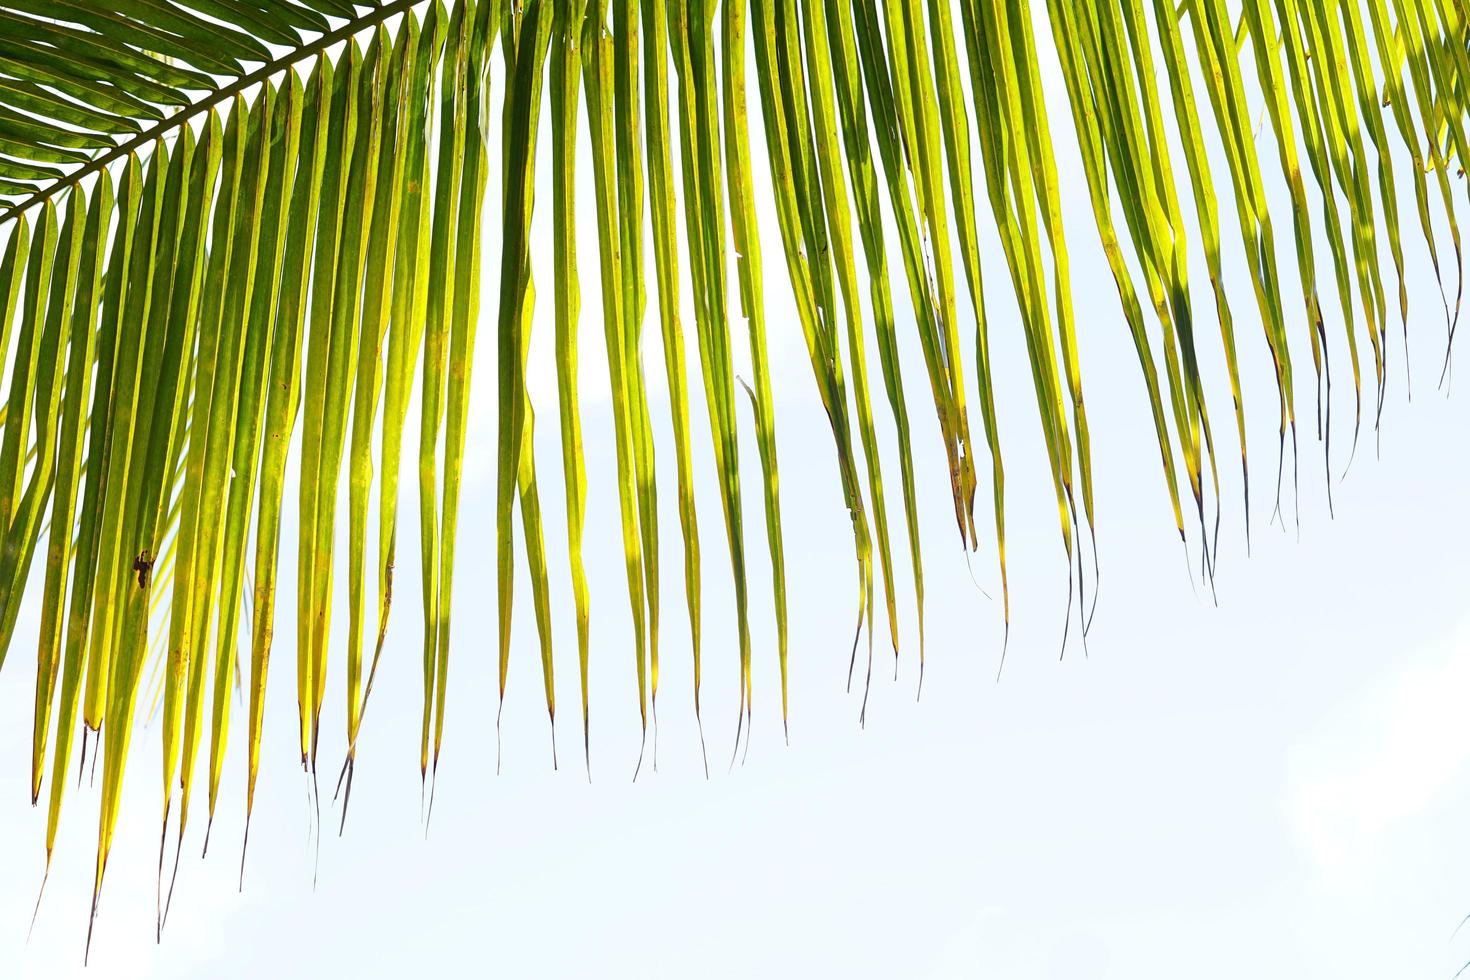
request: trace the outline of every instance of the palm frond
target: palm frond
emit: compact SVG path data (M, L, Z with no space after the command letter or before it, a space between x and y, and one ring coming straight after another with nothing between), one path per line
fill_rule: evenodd
M979 445L969 417L975 402L990 461L995 550L1008 635L1010 612L997 378L1020 369L1029 377L1081 632L1087 632L1098 581L1093 453L1079 338L1091 325L1073 290L1056 140L1064 137L1045 79L1055 57L1098 235L1136 356L1175 529L1214 577L1227 438L1204 365L1223 358L1239 450L1247 543L1251 502L1241 358L1270 357L1279 419L1276 512L1280 512L1287 435L1299 477L1293 350L1310 349L1327 484L1334 482L1329 349L1343 343L1351 360L1354 449L1363 417L1361 339L1371 351L1375 434L1398 355L1408 364L1410 306L1397 175L1407 165L1418 229L1439 283L1447 352L1459 318L1464 275L1452 169L1468 157L1463 96L1470 46L1462 5L1401 0L1244 0L1235 23L1225 0L1046 0L1044 12L1026 0L597 0L285 0L0 0L0 343L8 382L0 447L0 666L13 641L25 586L42 578L31 783L33 803L50 773L47 855L53 850L78 728L104 769L93 909L111 851L143 669L159 649L164 836L183 846L197 769L205 766L212 821L230 738L230 689L248 688L246 836L260 764L266 680L274 647L288 448L300 438L295 648L299 760L315 781L333 630L336 556L346 538L346 793L393 606L401 471L412 391L421 391L418 439L423 686L421 779L437 773L447 709L456 557L484 256L480 221L493 179L502 214L494 311L498 438L495 513L499 698L510 684L518 509L555 761L554 579L572 583L585 762L590 764L591 597L584 568L586 479L580 385L578 221L595 226L621 536L642 728L656 727L662 639L656 377L644 368L644 325L655 316L664 360L696 715L700 712L703 588L688 353L694 347L734 594L738 753L753 718L757 562L768 561L784 724L788 715L788 606L771 336L799 329L834 442L834 488L852 523L857 607L848 683L867 627L869 678L881 587L888 645L900 657L906 588L884 478L886 415L893 425L921 675L925 652L921 482L912 447L922 435L901 367L901 274L944 452L949 497L962 549L978 550ZM527 362L538 277L551 289L567 562L548 560ZM797 322L769 318L761 208L772 205ZM542 118L549 120L553 246L549 262L531 245ZM1027 364L998 362L997 331L1012 329L983 281L1005 270ZM758 472L767 557L747 552L742 479ZM1268 186L1286 186L1295 273L1284 274ZM1232 204L1246 275L1225 280L1221 196ZM737 383L749 396L758 468L742 471ZM1249 288L1265 354L1236 326ZM1208 293L1191 285L1191 234L1201 239ZM249 617L249 677L236 678L236 634ZM1221 347L1198 331L1212 302ZM685 274L693 302L692 336L680 308ZM750 349L748 378L736 373L742 330ZM576 171L582 133L591 149L591 174ZM875 405L874 340L886 412ZM1395 312L1405 350L1390 353Z

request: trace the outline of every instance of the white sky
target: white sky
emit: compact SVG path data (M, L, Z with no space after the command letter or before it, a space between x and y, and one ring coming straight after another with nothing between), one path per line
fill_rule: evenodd
M1466 486L1465 401L1434 391L1445 325L1406 186L1400 200L1409 275L1415 399L1407 404L1395 321L1381 461L1366 427L1349 478L1341 482L1351 415L1350 384L1324 240L1318 254L1335 375L1334 520L1327 515L1304 324L1291 318L1302 424L1301 533L1268 526L1275 473L1275 392L1233 222L1222 227L1250 419L1254 556L1244 550L1232 420L1202 258L1193 265L1197 321L1224 482L1217 609L1188 573L1166 503L1137 365L1092 224L1062 89L1043 35L1095 456L1103 592L1085 657L1076 637L1058 662L1066 574L1013 299L997 242L982 242L1007 472L1013 627L1005 671L996 683L1002 629L992 541L984 535L972 578L955 543L940 445L902 283L897 280L926 552L928 666L923 702L914 703L917 650L907 574L900 574L900 680L879 642L867 730L857 727L860 694L843 693L854 599L851 545L827 431L792 311L772 211L762 213L791 603L792 742L782 746L757 461L744 406L740 416L757 682L750 760L727 773L736 697L731 593L698 376L690 374L704 565L706 782L694 728L668 413L658 410L664 628L658 769L629 782L639 747L629 622L621 565L592 222L581 224L583 401L589 483L587 559L593 599L593 784L582 773L550 337L551 268L540 268L532 383L557 639L560 771L552 770L531 610L519 601L500 775L495 773L493 320L481 328L457 588L449 715L433 827L422 833L417 769L420 681L415 482L406 468L395 621L359 746L360 764L345 838L324 798L319 858L294 747L294 680L285 644L270 675L263 764L244 892L235 889L243 814L244 712L238 711L210 856L199 861L201 818L187 843L173 914L161 946L152 941L159 798L156 726L137 735L88 977L386 976L501 972L508 976L1365 977L1450 976L1470 954L1470 935L1450 936L1470 907L1466 690L1470 688ZM36 610L28 607L0 686L0 975L81 976L98 793L85 785L68 796L56 865L32 938L25 934L42 869L45 811L26 806ZM1268 125L1259 146L1273 195L1286 310L1299 310L1288 213ZM323 796L342 749L341 643L323 722ZM907 568L891 421L875 389L899 568ZM666 400L651 283L645 364L656 404ZM293 621L294 561L283 562L278 625ZM537 211L538 258L548 255L550 184ZM487 289L494 290L496 212L489 194ZM991 526L984 457L976 523ZM766 169L756 124L757 180ZM1226 165L1211 146L1222 194Z

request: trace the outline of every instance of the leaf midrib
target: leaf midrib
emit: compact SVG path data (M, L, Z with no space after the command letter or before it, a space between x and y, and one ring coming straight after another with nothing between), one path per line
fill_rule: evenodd
M37 192L0 215L0 225L14 219L31 207L54 197L62 191L119 159L123 158L249 88L340 42L349 40L362 31L423 3L428 0L392 0L296 48L172 114Z

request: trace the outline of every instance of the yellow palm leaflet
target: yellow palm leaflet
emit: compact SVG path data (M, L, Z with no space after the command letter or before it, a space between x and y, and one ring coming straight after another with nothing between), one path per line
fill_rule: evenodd
M725 3L722 38L723 116L731 214L732 242L736 252L741 307L748 329L754 387L742 381L752 406L761 465L767 542L771 565L777 652L780 673L783 730L789 735L788 615L786 601L786 581L773 398L771 388L762 260L754 202L748 127L748 90L744 58L733 54L745 51L746 4L738 1Z
M540 95L553 18L551 10L538 0L533 0L527 9L512 15L503 32L508 84L505 100L504 222L499 307L498 361L500 373L500 502L497 521L497 562L501 620L499 655L499 699L503 708L510 654L514 540L509 517L518 491L540 643L548 713L554 737L555 706L547 574L542 539L540 506L534 466L534 417L526 390L525 361L530 334L534 289L531 279L529 232L534 201L533 164L541 104Z
M701 591L700 552L690 445L686 351L679 305L679 255L669 113L668 14L665 0L641 0L645 104L644 116L648 184L660 324L674 442L678 504L683 553L685 596L695 668L695 715L699 718L698 690L699 652L701 641ZM561 140L572 140L576 131L575 104L569 117L553 111L559 124L567 129ZM585 582L577 582L581 570L574 572L574 589L580 610L585 606ZM586 617L579 617L579 646L585 647ZM655 696L657 688L657 646L655 642L652 666ZM775 494L773 480L767 478L768 500ZM559 299L566 282L558 272ZM732 235L735 231L736 205L732 204ZM733 89L726 88L726 105L733 96ZM727 122L726 141L734 138ZM784 602L784 591L778 589L778 602ZM569 180L574 172L569 168L564 176ZM736 180L732 150L732 179ZM778 612L778 632L783 630Z
M580 300L576 250L575 179L577 121L580 101L581 43L585 4L579 0L555 0L550 58L550 98L552 118L554 239L555 317L555 354L570 572L575 610L585 764L590 779L589 631L590 627L589 596L582 551L586 485L578 386L578 335ZM693 561L695 587L690 600L696 665L698 661L697 543ZM698 690L696 666L695 700L697 712Z

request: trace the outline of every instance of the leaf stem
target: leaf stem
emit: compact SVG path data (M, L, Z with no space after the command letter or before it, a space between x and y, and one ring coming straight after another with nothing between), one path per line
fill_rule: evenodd
M428 0L393 0L370 11L262 66L155 124L56 181L0 215L0 225L15 218L32 206L47 200L118 159L124 157L210 109L299 62L384 21L397 14L404 13Z

